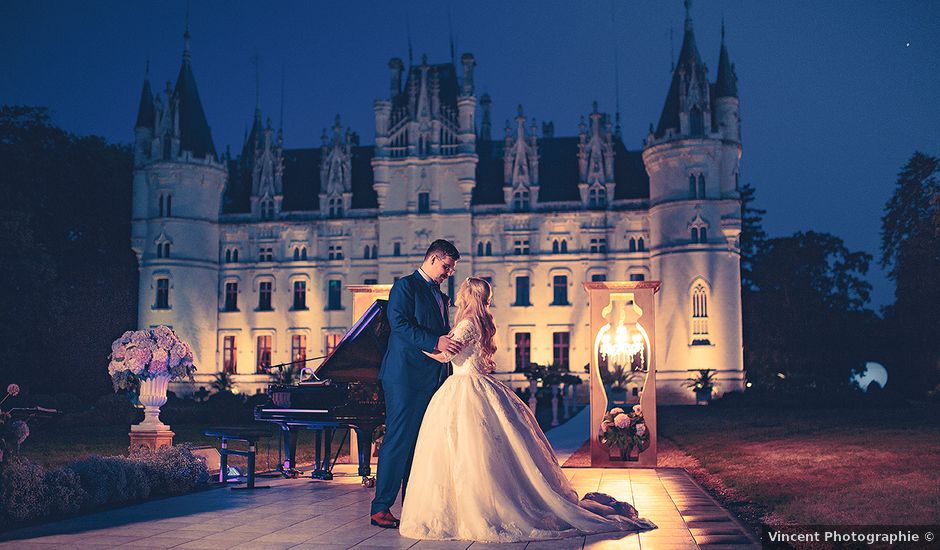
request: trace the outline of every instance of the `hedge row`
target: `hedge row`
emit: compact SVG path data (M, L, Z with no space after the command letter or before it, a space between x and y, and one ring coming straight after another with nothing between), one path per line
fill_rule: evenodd
M0 465L0 525L7 526L13 523L94 510L102 507L144 500L154 496L179 494L191 491L209 481L205 464L194 455L187 446L164 447L156 452L144 450L129 457L91 457L76 461L63 468L47 470L40 465L20 458L14 458Z

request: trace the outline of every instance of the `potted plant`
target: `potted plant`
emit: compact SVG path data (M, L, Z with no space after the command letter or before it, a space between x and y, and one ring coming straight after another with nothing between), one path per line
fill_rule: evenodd
M607 412L601 422L599 437L601 443L610 449L618 449L620 461L638 461L640 453L646 450L650 444L650 432L643 416L641 406L636 404L630 412L625 412L623 408L616 407Z
M711 400L714 389L716 385L717 373L711 369L698 369L697 375L687 378L683 385L693 390L696 397L696 404L703 405L707 405Z
M196 369L193 363L193 353L191 347L180 339L170 327L162 325L152 329L126 332L112 343L112 350L108 367L115 390L139 388L140 403L145 407L145 417L142 423L132 427L132 431L156 430L169 430L159 419L159 409L167 400L166 394L168 381L186 379L193 382L193 375Z

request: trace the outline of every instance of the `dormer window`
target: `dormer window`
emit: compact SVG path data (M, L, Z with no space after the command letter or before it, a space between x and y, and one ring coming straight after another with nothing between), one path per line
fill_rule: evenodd
M513 197L513 206L514 210L521 211L528 210L529 206L529 191L520 189L514 192Z
M589 208L601 208L606 206L607 202L607 198L606 189L605 189L599 185L596 185L589 190Z
M269 220L274 218L274 200L266 199L261 202L260 211L261 219L265 220Z
M343 203L341 197L331 197L328 202L328 213L330 217L339 217L343 215Z

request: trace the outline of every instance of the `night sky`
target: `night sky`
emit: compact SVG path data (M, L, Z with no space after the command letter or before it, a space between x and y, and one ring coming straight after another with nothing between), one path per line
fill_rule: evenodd
M283 96L285 147L318 147L321 131L338 115L367 143L373 142L373 100L389 94L388 59L397 56L408 62L408 26L416 64L425 52L432 64L449 60L451 27L458 55L471 51L476 58L476 91L493 97L494 136L501 136L504 121L514 116L519 103L539 121L554 121L556 135L576 135L578 121L596 98L603 112L616 110L616 69L625 143L638 150L650 124L658 120L670 79L670 63L681 46L684 12L681 0L576 2L572 1L378 2L256 2L230 1L191 1L190 22L194 71L217 149L239 151L255 107L257 58L263 114L279 124ZM810 1L696 0L692 8L697 44L715 79L722 17L726 26L726 42L739 78L744 153L740 180L756 186L759 206L766 209L765 227L773 237L811 229L841 236L852 250L864 250L878 257L880 218L900 168L915 150L940 155L940 1ZM0 103L49 106L58 125L78 134L97 134L115 142L130 142L147 59L154 92L163 91L165 80L175 79L180 66L187 2L3 0L0 4ZM893 301L893 287L873 261L874 307Z

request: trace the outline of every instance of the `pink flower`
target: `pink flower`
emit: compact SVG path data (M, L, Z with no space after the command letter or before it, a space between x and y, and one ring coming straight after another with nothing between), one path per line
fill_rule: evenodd
M185 359L187 351L185 345L180 341L176 341L170 350L169 368L175 368Z
M149 366L149 371L151 375L158 376L168 374L168 365L169 355L165 349L158 348L153 351L151 360Z
M8 385L7 390L8 395L14 397L18 395L20 391L20 387L16 384L12 383Z
M631 423L631 420L629 416L621 413L616 416L614 420L614 425L618 428L624 429L629 427Z
M614 416L624 413L624 409L618 407L610 410L608 414L610 414Z
M128 370L138 375L146 368L152 357L152 351L147 347L136 346L132 344L128 346L125 361Z
M635 415L641 415L642 413L642 409L640 405L634 405L632 410Z

